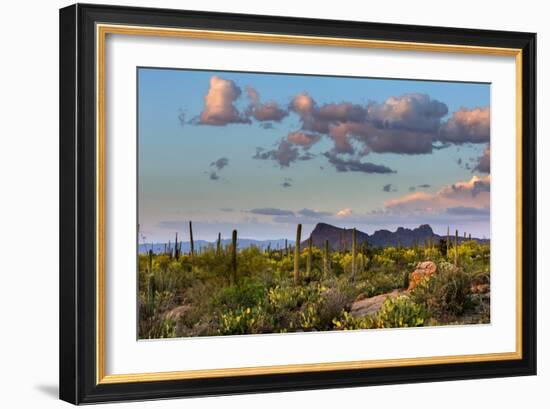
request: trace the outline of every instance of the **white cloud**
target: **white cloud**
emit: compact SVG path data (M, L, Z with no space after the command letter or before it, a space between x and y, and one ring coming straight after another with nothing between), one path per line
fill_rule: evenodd
M460 181L453 184L444 186L440 190L433 194L421 191L412 193L396 199L392 199L385 202L386 209L391 212L404 213L428 213L445 211L450 208L469 208L484 209L489 207L490 203L490 176L473 176L469 181Z
M344 208L336 212L336 216L339 217L348 217L352 215L353 213L352 209L348 208Z
M233 81L223 79L217 76L210 77L210 85L208 93L204 98L204 108L199 117L199 123L202 124L222 126L231 123L249 123L250 120L240 114L234 104L241 94L241 90Z

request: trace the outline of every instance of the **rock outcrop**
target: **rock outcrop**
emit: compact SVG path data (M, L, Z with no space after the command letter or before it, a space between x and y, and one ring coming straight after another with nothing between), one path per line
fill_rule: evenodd
M168 311L164 314L164 318L168 320L177 321L191 308L187 305L183 305L174 308Z
M357 317L362 317L368 315L375 315L381 308L385 300L389 297L397 297L404 293L396 289L389 293L381 294L373 297L361 299L353 303L350 312L352 316Z
M437 273L437 268L436 264L432 261L425 261L417 264L415 271L412 272L410 276L408 290L413 290L426 276L428 279L432 276Z

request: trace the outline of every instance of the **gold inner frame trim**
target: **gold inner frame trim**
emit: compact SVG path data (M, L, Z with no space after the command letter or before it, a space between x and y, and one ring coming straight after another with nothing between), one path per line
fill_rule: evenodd
M325 371L409 366L511 360L522 359L522 140L522 49L445 44L390 41L314 36L282 35L278 34L137 26L109 24L96 24L96 31L96 194L96 241L96 384L106 384L207 378ZM512 352L391 359L384 359L360 361L328 362L305 364L230 368L123 374L105 374L105 204L105 44L107 34L163 37L212 40L345 47L410 51L476 54L515 57L516 75L516 276L516 350Z

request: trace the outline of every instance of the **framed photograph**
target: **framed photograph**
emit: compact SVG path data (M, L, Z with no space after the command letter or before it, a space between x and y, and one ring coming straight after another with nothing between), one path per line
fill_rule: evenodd
M536 374L535 34L527 33L75 4L60 11L60 312L60 398L74 404L113 401L313 389Z

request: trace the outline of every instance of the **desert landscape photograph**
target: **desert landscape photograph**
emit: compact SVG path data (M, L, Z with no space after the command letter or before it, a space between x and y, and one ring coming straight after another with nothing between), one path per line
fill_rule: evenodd
M490 221L490 84L441 81L219 71L143 67L138 69L138 212L136 246L138 289L136 296L138 310L137 339L146 339L287 333L489 324L491 320Z

